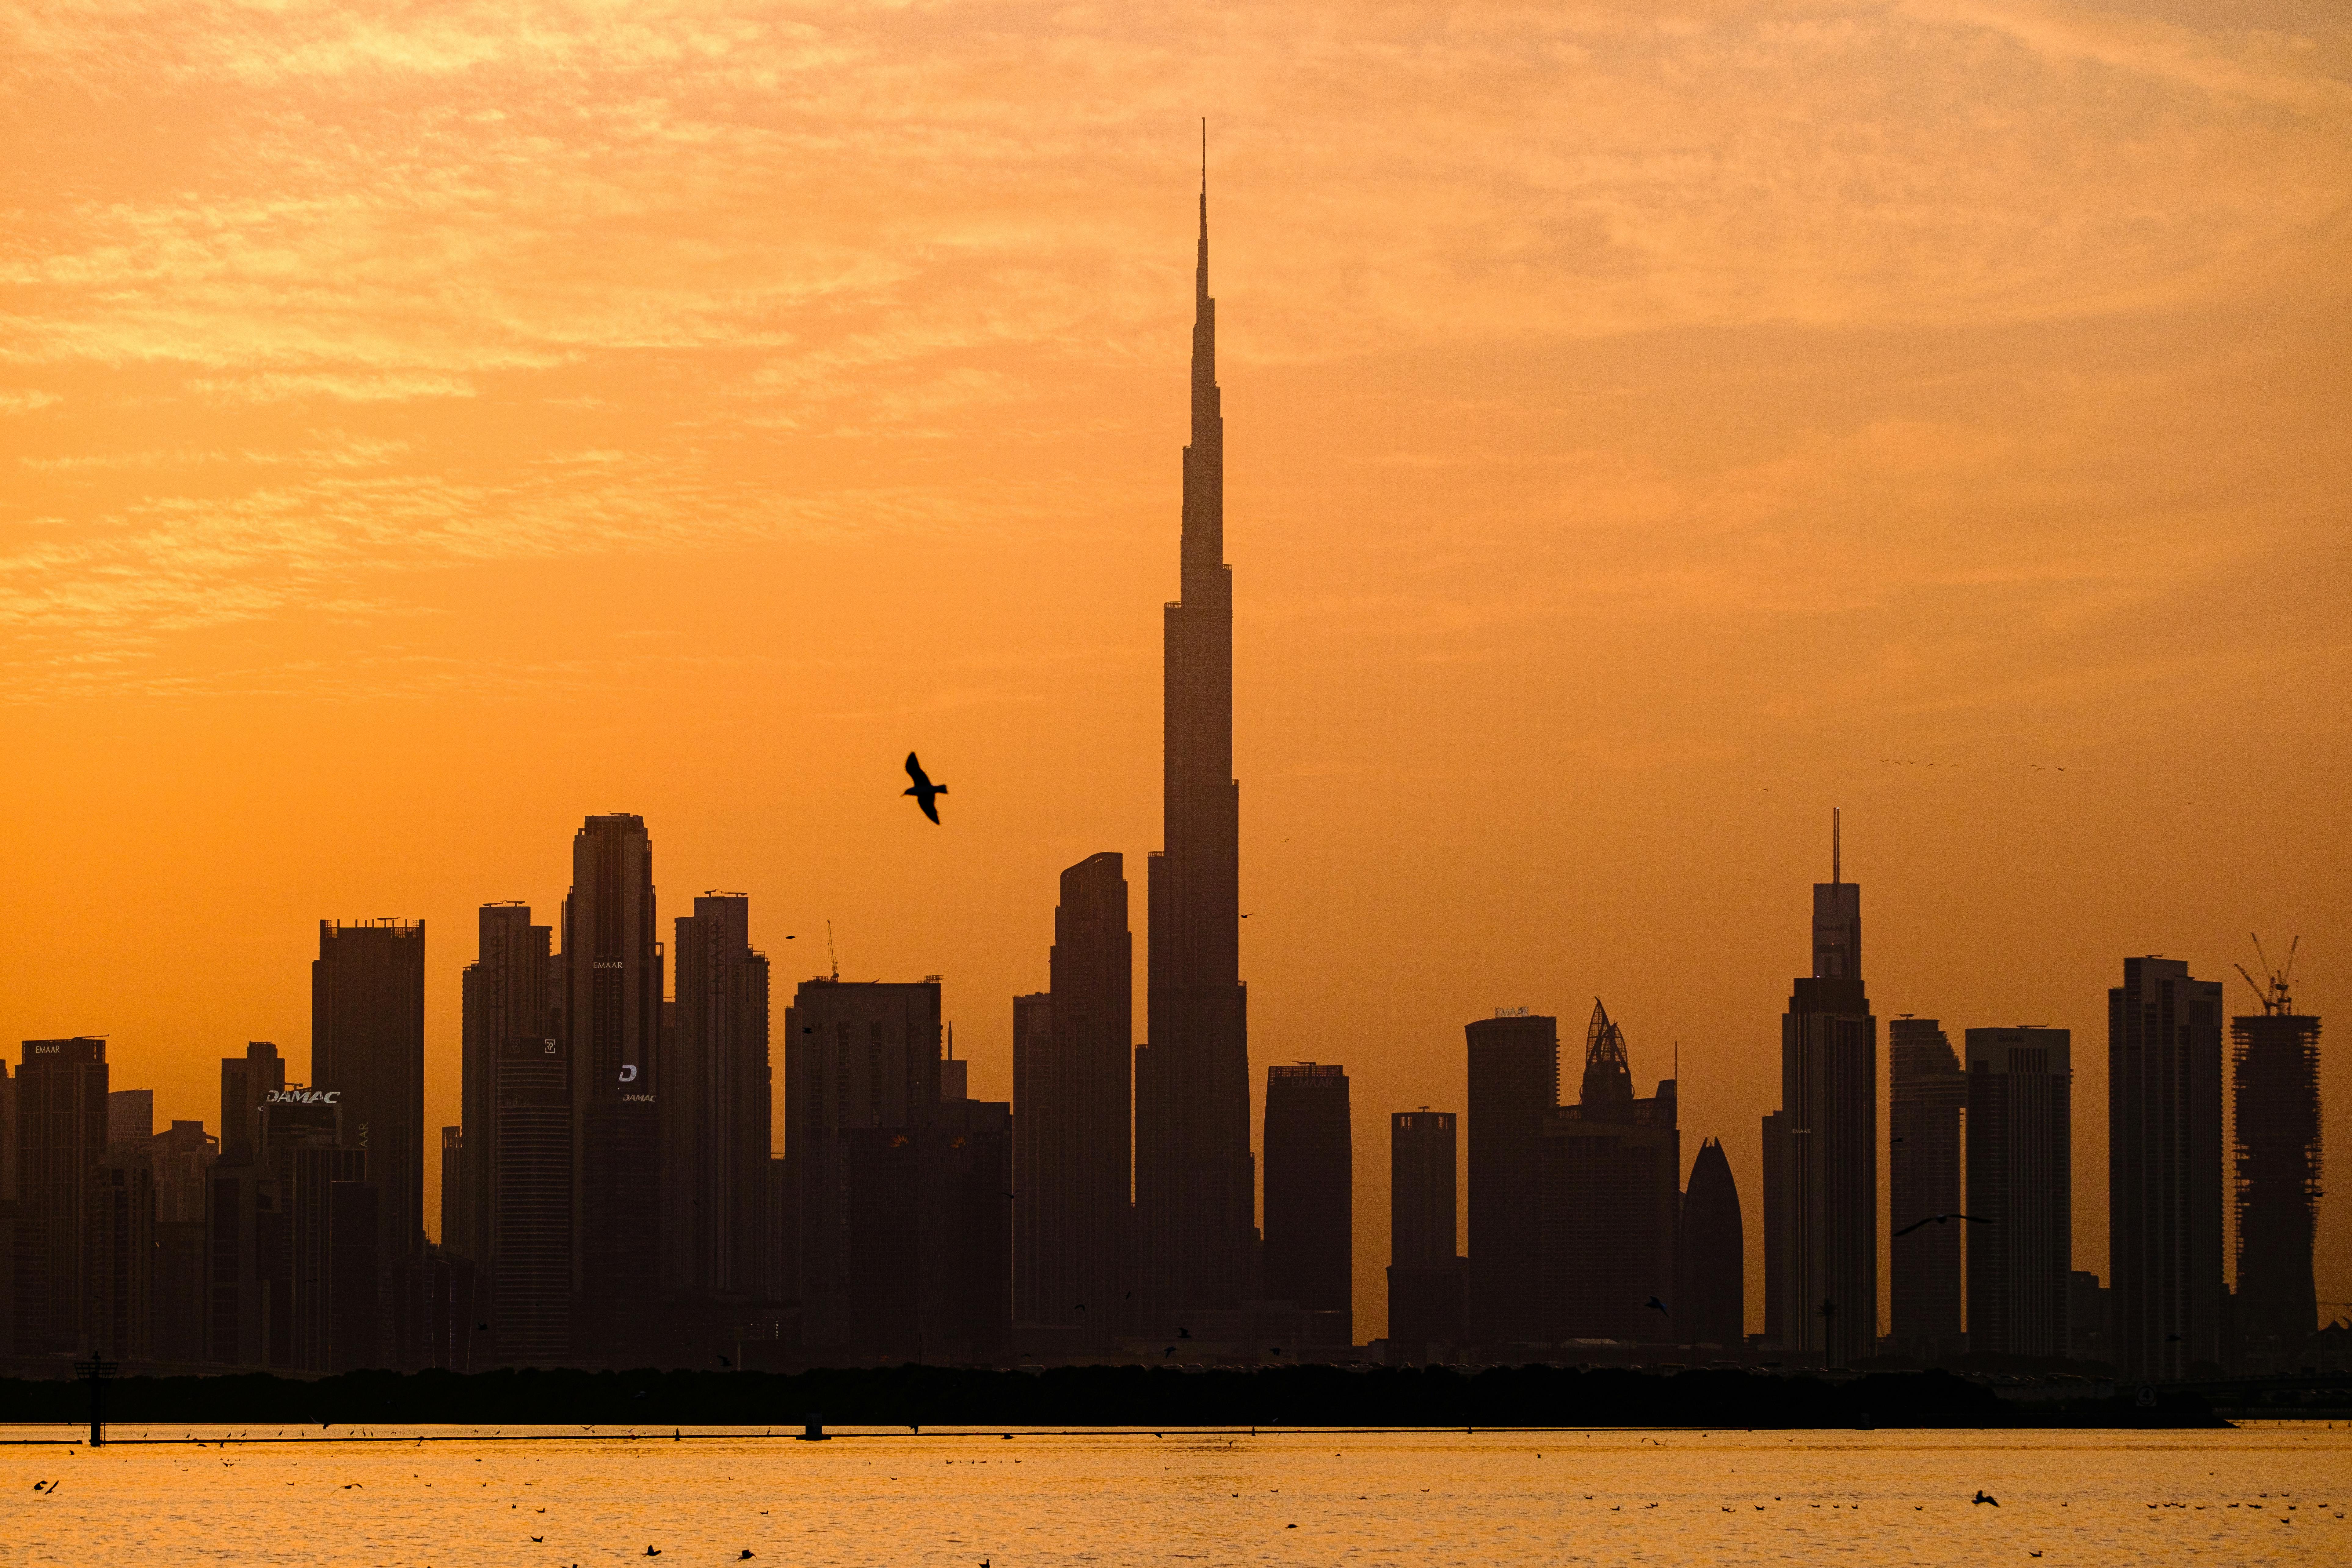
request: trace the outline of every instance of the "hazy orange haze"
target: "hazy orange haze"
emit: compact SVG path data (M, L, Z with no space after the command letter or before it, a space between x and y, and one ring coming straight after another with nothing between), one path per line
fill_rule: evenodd
M0 929L0 1038L108 1033L116 1086L154 1085L159 1116L217 1118L217 1058L274 1037L304 1074L316 920L398 914L429 921L428 1119L456 1121L458 984L478 901L521 897L551 919L583 813L646 815L667 920L705 887L746 889L783 1000L834 923L850 977L942 975L976 1094L1008 1094L1010 995L1043 986L1056 872L1099 848L1140 856L1159 843L1159 604L1174 594L1198 115L1207 114L1236 604L1244 942L1255 1062L1342 1061L1354 1079L1359 1334L1382 1330L1389 1110L1462 1105L1462 1024L1506 1004L1560 1014L1572 1051L1595 993L1625 1025L1643 1093L1681 1052L1685 1140L1725 1139L1748 1212L1751 1321L1760 1324L1757 1118L1777 1103L1780 1015L1840 804L1877 1013L2075 1030L2077 1265L2105 1272L2104 994L2127 952L2185 956L2207 978L2297 932L2336 1106L2352 1102L2352 833L2346 821L2352 29L2333 4L1455 5L147 5L0 10L0 807L16 828ZM2322 1215L2321 1297L2352 1300L2352 1200ZM952 789L936 830L897 795L910 744Z

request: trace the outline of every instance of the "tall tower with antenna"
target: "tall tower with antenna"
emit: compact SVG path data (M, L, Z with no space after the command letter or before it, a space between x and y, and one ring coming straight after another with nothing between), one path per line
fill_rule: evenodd
M1140 1319L1158 1332L1167 1313L1235 1304L1250 1292L1256 1231L1245 996L1238 973L1238 785L1233 771L1233 580L1223 557L1223 421L1215 366L1215 301L1209 291L1204 121L1191 373L1191 441L1183 452L1179 600L1164 605L1163 765L1164 848L1147 861L1148 943L1147 1043L1136 1052L1136 1191Z
M1812 974L1795 979L1782 1029L1782 1110L1766 1121L1766 1136L1780 1145L1766 1151L1768 1231L1778 1242L1779 1316L1784 1352L1833 1365L1849 1364L1876 1349L1876 1025L1862 980L1860 888L1842 877L1842 813L1832 808L1832 881L1812 889Z

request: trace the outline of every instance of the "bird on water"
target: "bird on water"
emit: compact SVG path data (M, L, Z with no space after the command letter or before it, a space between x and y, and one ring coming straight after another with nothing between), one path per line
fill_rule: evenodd
M915 797L922 813L937 826L940 821L935 802L937 796L948 793L947 786L932 783L919 763L917 753L910 751L905 762L905 768L911 781L911 786L902 793L906 795Z

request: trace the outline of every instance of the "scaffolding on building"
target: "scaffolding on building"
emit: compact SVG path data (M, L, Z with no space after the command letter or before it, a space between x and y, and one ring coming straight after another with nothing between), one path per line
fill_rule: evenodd
M2233 1122L2231 1183L2236 1237L2236 1331L2247 1357L2294 1356L2317 1325L2313 1247L2322 1169L2322 1131L2318 1051L2320 1018L2294 1011L2290 977L2299 938L2283 965L2273 968L2255 942L2262 979L2236 966L2260 1001L2261 1013L2232 1017L2231 1058Z

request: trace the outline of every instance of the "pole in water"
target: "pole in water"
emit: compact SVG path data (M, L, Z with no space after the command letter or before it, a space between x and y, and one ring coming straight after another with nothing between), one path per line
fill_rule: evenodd
M88 1361L75 1363L75 1372L89 1381L90 1388L89 1446L94 1448L103 1445L102 1389L103 1380L118 1372L118 1364L94 1357Z
M829 1440L824 1429L821 1419L818 1415L812 1414L806 1418L803 1433L795 1440L805 1441L821 1441Z

